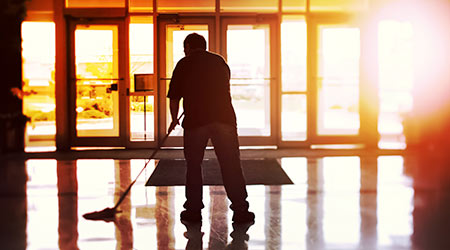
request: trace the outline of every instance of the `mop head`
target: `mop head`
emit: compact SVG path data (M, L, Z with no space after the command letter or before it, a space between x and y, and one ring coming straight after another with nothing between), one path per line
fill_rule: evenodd
M84 214L83 217L88 220L102 220L108 222L112 221L115 219L116 211L117 213L116 209L112 208L105 208L104 210L98 211L93 212Z

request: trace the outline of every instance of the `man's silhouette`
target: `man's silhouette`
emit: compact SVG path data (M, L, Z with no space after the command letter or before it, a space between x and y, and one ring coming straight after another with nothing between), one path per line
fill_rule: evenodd
M224 59L219 55L206 51L206 41L203 36L193 32L184 39L184 51L186 56L179 61L174 69L167 96L170 100L170 110L172 121L169 127L169 131L179 124L177 117L179 108L179 103L182 97L185 117L182 125L184 129L184 153L187 164L185 199L184 207L186 210L181 213L181 220L190 221L201 221L201 210L204 206L202 199L202 189L203 185L201 165L208 140L211 139L218 160L220 164L223 181L227 195L231 202L230 208L234 211L232 221L237 222L249 222L254 221L254 214L248 211L249 204L246 200L247 192L240 162L240 156L235 112L231 102L230 87L230 70Z

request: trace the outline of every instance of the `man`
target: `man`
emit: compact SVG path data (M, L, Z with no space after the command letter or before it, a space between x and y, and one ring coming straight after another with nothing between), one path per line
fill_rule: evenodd
M169 131L179 124L177 117L181 98L183 98L183 105L185 117L182 125L184 129L184 153L187 165L185 197L184 210L181 214L181 220L188 221L201 221L201 210L204 206L202 199L202 192L203 186L201 165L208 140L211 139L218 160L220 164L223 181L227 195L231 202L230 208L234 211L232 220L237 223L254 221L254 213L248 211L249 204L246 200L247 194L244 177L242 173L236 123L236 116L231 102L230 87L230 70L224 59L219 55L206 51L206 41L203 36L193 32L184 39L184 51L186 56L177 63L172 76L167 97L170 99L170 110L172 121L169 127Z

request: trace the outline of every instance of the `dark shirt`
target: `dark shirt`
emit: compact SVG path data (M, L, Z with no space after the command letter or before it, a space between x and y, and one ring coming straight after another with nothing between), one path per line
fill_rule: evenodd
M182 126L186 129L199 127L214 122L224 123L236 126L236 116L231 102L230 87L230 70L224 59L219 55L206 51L196 51L183 58L177 63L172 76L167 97L171 99L179 100L183 97L183 105L185 116Z

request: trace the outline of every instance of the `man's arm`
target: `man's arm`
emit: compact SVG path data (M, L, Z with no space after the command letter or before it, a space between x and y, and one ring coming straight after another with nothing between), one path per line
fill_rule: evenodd
M169 127L168 132L169 133L178 125L179 125L178 117L179 105L180 99L170 99L170 112L172 120L172 121Z

